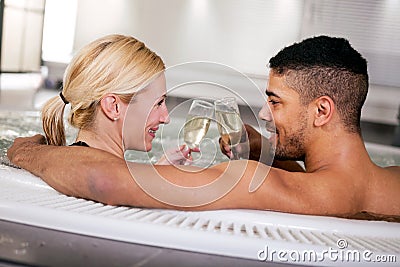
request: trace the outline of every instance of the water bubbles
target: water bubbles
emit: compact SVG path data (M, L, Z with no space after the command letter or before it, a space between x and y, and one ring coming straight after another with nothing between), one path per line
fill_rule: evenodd
M19 256L24 255L28 252L27 251L26 249L15 249L14 252L14 254Z
M14 253L15 255L19 255L19 256L27 254L27 250L29 246L29 242L22 242L19 244L19 248L15 249L14 248Z
M4 235L0 235L0 245L9 243L13 243L14 241L13 239L9 237Z

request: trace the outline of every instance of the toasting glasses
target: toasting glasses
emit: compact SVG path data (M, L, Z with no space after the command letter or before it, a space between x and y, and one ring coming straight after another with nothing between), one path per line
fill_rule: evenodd
M201 141L207 133L215 110L215 116L219 132L223 142L230 145L230 147L232 154L231 159L241 159L240 155L243 150L239 144L241 143L245 130L240 115L238 106L235 97L227 97L225 98L219 99L210 104L210 102L198 99L193 100L191 107L187 116L184 128L184 141L190 149L198 148Z

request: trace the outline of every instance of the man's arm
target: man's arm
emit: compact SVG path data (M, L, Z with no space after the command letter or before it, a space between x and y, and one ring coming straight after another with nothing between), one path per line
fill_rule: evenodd
M191 208L166 204L151 197L143 191L133 178L124 160L104 151L92 148L82 147L59 147L40 144L43 140L41 136L16 139L14 145L8 150L8 156L13 163L27 170L40 177L57 191L69 195L93 200L108 204L155 208L165 208L201 210L239 208L282 211L287 212L309 214L344 214L347 206L353 205L342 205L352 193L344 191L331 195L333 185L328 181L335 181L335 179L318 179L323 183L317 183L314 174L294 173L272 168L268 174L268 167L258 162L241 160L222 163L201 171L192 168L192 172L173 166L158 166L138 164L149 175L160 175L172 183L182 186L192 187L210 184L227 172L234 179L241 173L235 170L244 169L238 182L231 191L223 192L227 194L221 196L210 203ZM260 169L267 176L260 187L254 192L249 192L249 187L256 171ZM197 198L193 194L190 198ZM217 186L214 190L220 190ZM154 177L148 175L149 179Z
M248 159L261 162L265 164L270 164L270 162L262 162L267 160L261 159L262 144L269 144L269 141L251 126L245 123L245 127L249 141L250 150ZM301 165L295 161L280 161L274 159L272 163L273 167L293 172L303 172L305 171ZM231 151L229 143L229 140L225 140L222 138L220 138L220 146L221 152L231 158L230 156L232 152Z

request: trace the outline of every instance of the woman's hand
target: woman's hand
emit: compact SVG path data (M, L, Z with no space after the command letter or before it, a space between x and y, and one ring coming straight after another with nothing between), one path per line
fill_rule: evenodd
M179 147L179 149L172 149L166 152L155 164L158 165L184 165L188 163L191 163L193 159L191 153L194 152L200 152L199 148L195 148L191 149L184 144Z
M11 146L7 151L7 157L9 158L10 162L18 166L19 166L20 161L23 160L24 150L32 148L34 146L45 144L46 144L46 140L44 136L39 134L38 134L31 137L20 137L16 138Z

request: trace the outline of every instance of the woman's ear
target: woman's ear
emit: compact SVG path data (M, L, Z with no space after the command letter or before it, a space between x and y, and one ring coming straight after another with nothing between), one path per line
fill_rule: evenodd
M113 94L107 94L101 99L100 104L101 108L103 112L109 119L114 121L118 120L121 114L120 106L121 102L120 98L117 95Z
M333 100L328 96L321 96L314 101L314 112L315 110L314 117L314 126L319 127L324 125L329 122L332 118L333 114L335 110L335 105Z

